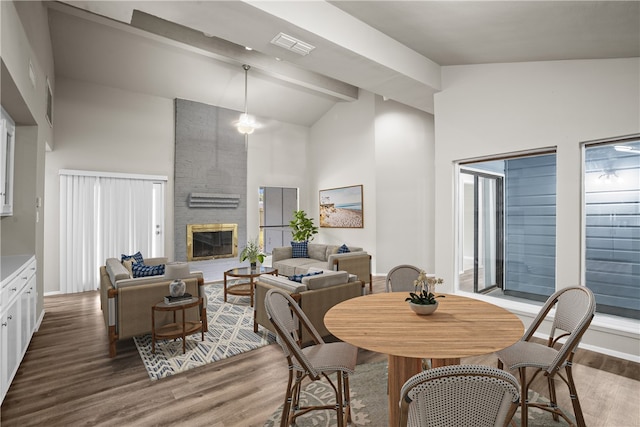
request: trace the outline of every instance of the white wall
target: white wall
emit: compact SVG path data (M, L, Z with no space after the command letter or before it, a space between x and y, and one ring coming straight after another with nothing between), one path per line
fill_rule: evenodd
M247 218L247 235L248 239L256 238L259 234L259 214L258 191L260 187L279 187L298 188L300 197L305 200L300 202L301 206L308 206L309 180L306 163L309 140L309 128L285 123L271 121L248 137ZM243 247L245 242L238 242L239 247Z
M434 187L434 132L432 115L393 101L383 101L382 97L376 96L375 140L376 210L377 219L376 238L377 274L385 274L396 265L410 264L434 273L434 206L432 202Z
M47 8L40 2L19 2L1 1L0 6L0 54L3 66L2 97L1 102L6 111L16 120L16 148L14 194L14 215L0 219L1 251L3 255L22 253L35 254L37 261L37 316L39 320L43 312L43 288L44 226L42 208L36 207L36 200L46 203L44 199L44 158L45 146L53 144L53 133L45 117L46 105L46 82L48 78L55 93L54 66L48 22ZM29 77L29 63L32 64L35 81L33 86Z
M174 168L174 105L173 100L134 93L59 77L56 92L55 149L46 154L46 171L45 192L48 203L45 208L45 292L59 291L59 169L67 169L158 175L168 176L165 198L165 256L173 257L173 182Z
M309 191L304 200L300 199L300 208L304 210L314 219L314 223L319 226L319 190L358 185L363 184L363 206L364 228L321 228L313 241L320 243L343 244L362 247L372 255L372 270L376 272L376 193L374 124L375 126L375 99L372 93L360 90L359 100L349 103L338 103L317 122L311 128L310 144L307 163L311 179Z
M436 211L436 270L445 280L444 290L453 291L457 276L454 252L456 239L455 220L455 162L462 160L553 147L557 148L557 231L556 274L558 288L581 284L581 142L596 139L640 133L640 58L626 59L566 61L443 67L443 90L435 96L436 176L435 204L439 207ZM639 356L638 328L629 336L627 326L620 324L617 331L607 329L597 337L598 317L584 341L588 344L605 347L615 341L612 351Z
M434 225L433 208L433 153L434 147L433 116L393 101L383 101L380 96L361 90L358 101L351 103L339 103L312 127L308 164L312 180L306 209L317 222L319 206L318 191L324 189L363 184L364 229L321 228L317 238L317 242L361 246L372 255L372 269L375 274L385 275L391 267L399 264L410 263L432 270L434 265L433 250Z

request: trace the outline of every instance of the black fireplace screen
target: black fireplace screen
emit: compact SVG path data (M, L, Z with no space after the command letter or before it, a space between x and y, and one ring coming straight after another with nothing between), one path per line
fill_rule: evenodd
M195 258L233 256L233 251L234 247L233 240L233 231L208 231L204 232L194 232L193 235L192 257Z

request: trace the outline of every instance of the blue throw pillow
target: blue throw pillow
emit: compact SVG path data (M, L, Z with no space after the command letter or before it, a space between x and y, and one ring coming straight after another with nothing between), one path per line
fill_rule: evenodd
M302 274L290 276L288 278L289 280L301 283L303 278L305 277L318 275L323 273L323 271L317 271L319 272L315 272L304 274Z
M292 248L292 258L309 258L308 251L308 241L300 242L293 242L292 240L291 244Z
M143 257L140 251L138 251L138 252L132 255L129 255L121 254L121 262L127 259L132 258L134 259L136 263L144 264L143 263Z
M338 250L337 254L345 253L349 253L350 251L350 249L345 245L347 244L343 244Z
M147 266L141 263L133 263L132 268L133 278L142 277L147 277L152 276L163 275L165 270L165 265L163 264L152 266Z

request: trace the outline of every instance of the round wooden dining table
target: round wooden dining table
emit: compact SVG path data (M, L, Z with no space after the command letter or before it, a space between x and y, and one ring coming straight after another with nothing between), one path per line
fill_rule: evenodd
M325 326L337 338L361 348L388 355L389 426L398 426L400 392L403 385L410 377L422 371L422 358L431 359L432 367L459 364L460 358L491 353L506 348L521 338L524 332L523 323L516 315L498 306L476 299L450 294L438 299L440 305L432 315L416 315L405 301L406 292L372 294L343 301L330 309L324 317Z

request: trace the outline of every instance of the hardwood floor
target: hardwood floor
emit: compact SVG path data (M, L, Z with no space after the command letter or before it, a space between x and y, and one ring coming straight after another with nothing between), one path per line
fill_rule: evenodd
M157 381L150 381L132 339L118 344L118 356L113 359L108 358L108 345L96 291L81 294L45 297L46 313L40 329L35 335L1 408L0 419L1 426L71 426L86 425L125 426L176 425L224 427L229 426L260 426L281 403L286 385L287 371L285 360L278 345L268 346ZM638 364L579 349L576 358L575 377L588 426L640 426L640 370ZM359 364L386 359L384 355L360 350ZM495 364L494 355L463 359L463 362ZM570 408L563 383L558 385L560 405ZM384 292L384 279L374 279L374 292ZM379 427L386 425L386 420L379 420Z

